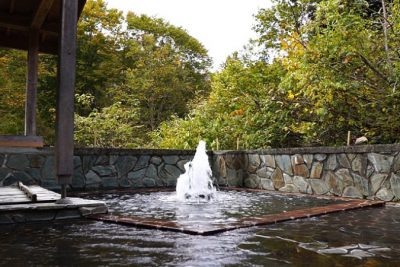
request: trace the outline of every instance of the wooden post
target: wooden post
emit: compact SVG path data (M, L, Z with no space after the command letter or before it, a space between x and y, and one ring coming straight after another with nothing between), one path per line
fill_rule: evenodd
M58 79L59 84L57 94L56 127L56 145L55 149L56 171L58 182L61 186L61 192L62 198L66 198L66 185L71 183L73 172L74 132L74 93L75 81L76 59L76 41L77 23L78 1L62 0L61 9L61 28L59 44Z
M351 131L348 131L347 138L347 146L350 146L351 142Z
M37 92L38 70L38 59L39 37L39 31L32 29L29 33L28 57L27 62L27 76L26 91L25 114L25 135L27 136L36 135L36 112Z

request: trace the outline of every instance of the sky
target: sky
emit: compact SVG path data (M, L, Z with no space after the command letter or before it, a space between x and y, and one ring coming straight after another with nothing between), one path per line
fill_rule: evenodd
M108 0L108 8L116 8L125 12L132 11L137 14L145 14L149 16L154 16L162 18L175 26L179 26L188 31L189 34L199 40L205 47L214 61L213 70L217 70L229 55L236 51L240 50L247 44L249 39L256 36L252 28L255 23L254 15L261 8L266 8L271 6L270 0Z

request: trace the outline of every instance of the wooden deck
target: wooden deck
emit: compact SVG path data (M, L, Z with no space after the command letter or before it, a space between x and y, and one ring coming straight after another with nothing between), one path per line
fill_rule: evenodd
M21 183L14 186L0 187L0 225L5 224L36 222L50 222L56 220L81 218L89 215L107 213L108 209L104 202L93 200L88 200L80 198L68 198L64 201L59 202L61 195L43 188L35 185L31 186L26 186Z
M54 202L61 198L60 194L50 191L39 186L33 185L35 186L25 186L29 189L28 193L19 187L18 186L14 186L0 187L0 205L20 204L24 204L37 202L39 203ZM28 194L36 195L36 199L32 199Z

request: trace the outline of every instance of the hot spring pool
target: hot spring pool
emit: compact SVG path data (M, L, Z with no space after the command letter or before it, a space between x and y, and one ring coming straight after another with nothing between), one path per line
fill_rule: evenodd
M309 207L322 206L343 202L343 201L326 198L312 198L303 196L261 192L237 191L220 191L212 201L208 202L200 202L196 201L184 202L177 200L175 192L130 193L122 194L102 194L91 198L100 199L106 202L109 208L109 214L116 215L132 216L173 222L182 227L189 229L211 229L233 224L246 217L253 217L268 214L275 214Z
M0 257L2 265L17 266L400 266L400 207L388 206L380 208L371 208L344 212L264 226L253 227L225 232L209 236L196 236L173 232L139 228L88 220L76 220L45 224L12 225L0 227ZM332 204L332 200L256 192L239 192L227 191L219 194L218 200L211 204L205 205L196 203L176 205L172 192L166 192L127 194L104 194L91 197L107 201L111 213L169 220L188 226L195 224L209 225L215 223L219 224L237 220L243 216L256 216L270 212L281 212L306 207Z

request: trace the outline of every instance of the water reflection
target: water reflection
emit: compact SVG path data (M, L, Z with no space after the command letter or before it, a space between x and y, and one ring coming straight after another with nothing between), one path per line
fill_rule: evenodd
M121 215L128 215L165 220L173 220L179 224L187 226L190 222L204 224L219 224L223 222L235 221L239 218L250 216L256 216L268 214L273 214L308 207L321 206L341 202L336 200L326 199L317 199L304 196L293 196L289 197L286 195L261 192L249 192L223 191L218 193L217 197L208 203L184 202L178 201L174 192L163 192L136 194L104 194L95 198L106 202L109 207L110 213Z
M35 224L0 227L0 257L2 266L205 266L355 266L400 266L400 230L399 226L400 208L386 207L338 213L324 216L261 227L256 227L222 233L214 236L193 236L179 233L150 230L92 221L69 221L51 224ZM176 219L182 215L169 215L165 215ZM360 250L370 254L362 256Z
M399 266L400 245L400 229L393 218L400 218L400 208L387 207L385 208L373 208L328 215L315 218L284 223L269 227L260 228L257 232L248 239L254 242L259 242L260 245L248 247L251 251L270 251L270 257L279 261L285 258L291 265L304 266L306 261L309 266Z

